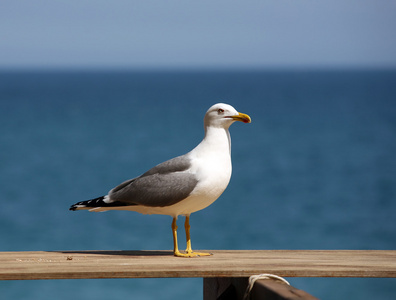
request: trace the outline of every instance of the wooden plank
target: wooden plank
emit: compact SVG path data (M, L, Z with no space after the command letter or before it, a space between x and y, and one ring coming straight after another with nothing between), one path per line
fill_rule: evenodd
M396 251L392 250L339 250L297 250L256 250L236 251L210 251L215 255L208 257L199 257L190 259L174 257L171 251L64 251L12 252L0 252L0 280L59 279L110 278L154 278L177 277L200 277L204 278L217 277L248 277L255 274L270 273L285 277L396 277Z

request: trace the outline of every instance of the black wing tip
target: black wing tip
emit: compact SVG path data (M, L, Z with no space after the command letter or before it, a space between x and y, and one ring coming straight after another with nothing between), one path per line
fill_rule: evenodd
M68 209L71 211L75 211L79 209L84 209L98 207L103 206L104 201L103 203L104 196L102 196L91 200L83 201L74 204Z
M75 211L79 209L80 208L84 208L88 206L84 204L85 200L84 202L79 202L75 204L74 204L68 209L71 211Z
M104 202L105 196L103 196L91 200L83 201L74 204L68 209L71 211L90 209L100 207L115 207L128 206L132 206L136 204L122 202L120 201L115 201L110 203Z

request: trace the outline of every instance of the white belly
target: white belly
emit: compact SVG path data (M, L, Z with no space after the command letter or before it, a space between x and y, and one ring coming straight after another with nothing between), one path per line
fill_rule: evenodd
M211 168L207 168L204 170L197 170L197 175L199 179L199 182L189 197L175 204L164 207L150 207L138 205L130 206L106 207L100 207L89 210L98 212L110 210L122 210L135 211L144 214L156 214L169 215L176 218L179 215L187 215L203 209L207 207L217 200L218 198L224 191L228 185L231 175L231 164L226 165L222 164L222 169L219 169L219 165L213 164Z

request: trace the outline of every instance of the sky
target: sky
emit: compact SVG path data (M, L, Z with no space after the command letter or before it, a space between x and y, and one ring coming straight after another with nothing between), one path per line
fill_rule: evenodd
M199 68L297 68L342 67L396 68L396 0L391 0L241 0L193 0L110 0L0 0L0 68Z

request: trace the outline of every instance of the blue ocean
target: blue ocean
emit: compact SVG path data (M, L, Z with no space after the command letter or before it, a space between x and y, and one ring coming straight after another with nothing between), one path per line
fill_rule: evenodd
M71 204L103 195L122 181L139 175L158 163L189 151L203 139L203 115L212 104L224 102L251 116L252 124L237 123L231 126L233 173L229 187L213 205L190 216L193 249L396 249L396 71L335 70L331 71L257 71L0 71L0 251L95 250L172 250L171 218L167 216L149 216L131 212L108 212L104 213L72 212L68 210ZM182 279L133 279L0 281L0 299L59 299L202 299L202 278ZM394 299L396 294L396 279L332 278L288 278L292 285L322 299ZM182 222L179 218L179 244L184 246Z

